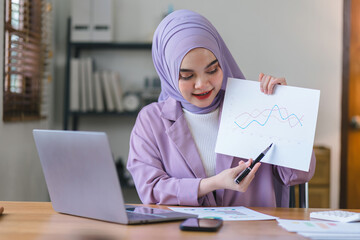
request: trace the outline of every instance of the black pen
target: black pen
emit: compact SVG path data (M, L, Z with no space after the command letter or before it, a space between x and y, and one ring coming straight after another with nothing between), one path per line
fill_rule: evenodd
M234 182L238 184L246 177L255 165L256 163L260 162L260 161L265 155L271 147L273 144L271 143L269 147L268 147L254 160L250 166L245 169L235 178Z

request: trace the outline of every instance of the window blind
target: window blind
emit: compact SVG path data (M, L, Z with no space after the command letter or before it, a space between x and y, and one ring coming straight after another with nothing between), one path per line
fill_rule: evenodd
M5 7L5 71L3 99L3 121L18 121L40 119L44 117L42 109L43 96L42 91L44 87L44 73L48 72L46 68L48 64L47 58L50 58L49 50L50 44L43 19L47 19L46 14L50 10L47 4L44 0L5 0Z

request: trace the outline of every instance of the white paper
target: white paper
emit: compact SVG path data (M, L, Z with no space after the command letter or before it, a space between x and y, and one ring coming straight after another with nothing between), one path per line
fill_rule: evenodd
M354 233L324 233L302 232L298 232L298 234L308 238L319 240L359 240L360 238L360 233L358 234Z
M277 219L279 225L287 230L287 231L292 232L315 233L328 233L326 234L337 233L360 234L360 223L345 223L326 221L320 221L298 220L293 220Z
M310 163L313 147L320 95L320 90L309 89L279 85L276 86L273 94L267 95L261 92L259 82L247 80L229 78L227 85L222 113L220 126L215 151L218 153L245 158L255 158L267 147L273 142L273 146L262 160L264 162L305 171L309 170Z
M260 213L245 207L221 207L199 208L188 208L170 207L171 210L178 212L193 214L198 215L198 218L220 218L225 221L238 221L259 220L267 220L278 219L272 216Z

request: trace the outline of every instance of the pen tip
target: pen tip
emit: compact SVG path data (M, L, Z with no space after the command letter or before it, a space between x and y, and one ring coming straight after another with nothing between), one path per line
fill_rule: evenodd
M273 144L272 142L269 147L270 148Z

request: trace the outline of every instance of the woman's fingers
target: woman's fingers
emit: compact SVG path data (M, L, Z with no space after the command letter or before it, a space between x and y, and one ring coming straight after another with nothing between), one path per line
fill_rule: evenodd
M244 192L245 192L255 176L255 174L259 168L261 164L259 163L257 163L245 178L238 184L237 185L237 191ZM250 166L252 163L253 161L250 157L249 161L248 161L245 163L241 161L239 163L239 168L237 173L236 176L242 171L246 168Z
M255 164L255 165L250 172L243 180L244 186L246 186L246 187L245 191L247 188L250 184L254 178L255 176L255 174L259 168L261 164L262 163L259 163Z
M260 87L261 92L265 93L266 94L273 94L274 90L274 87L277 85L287 85L286 80L285 78L276 78L272 76L263 74L264 73L260 73L259 75Z

